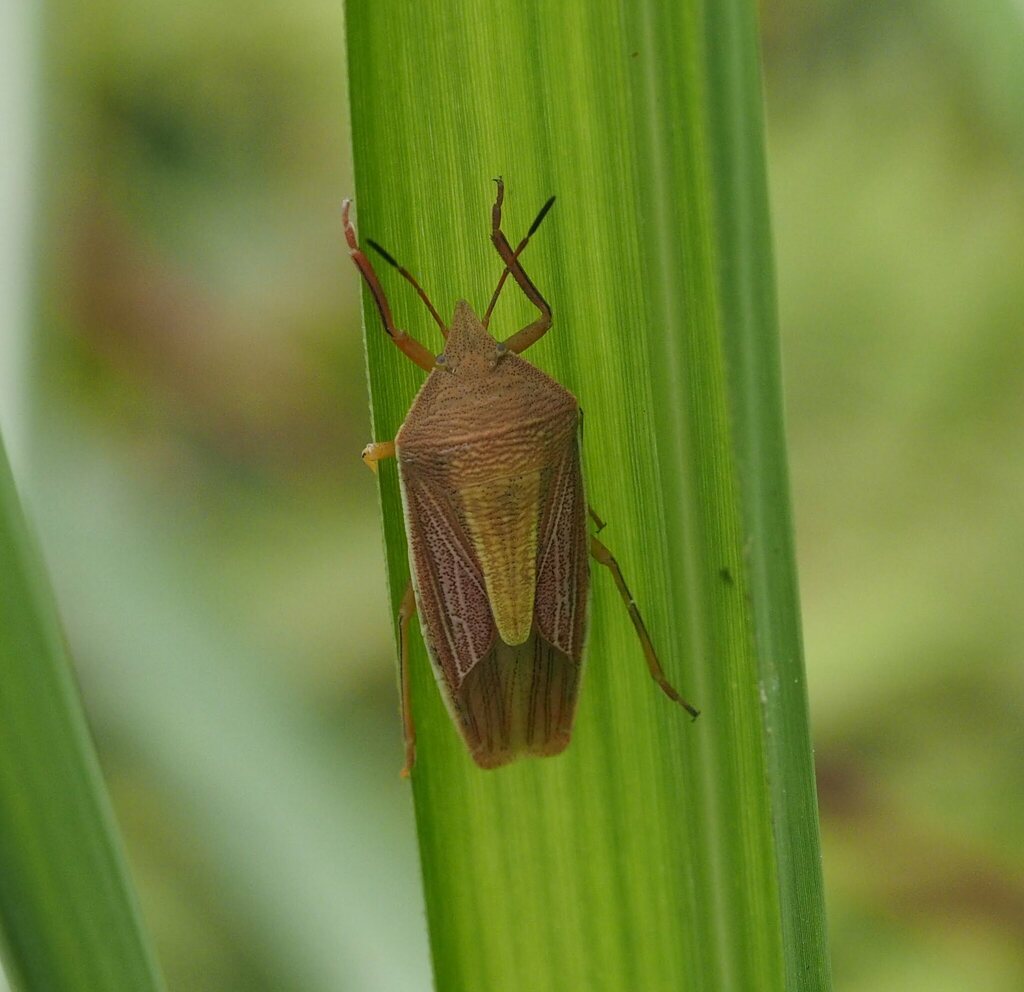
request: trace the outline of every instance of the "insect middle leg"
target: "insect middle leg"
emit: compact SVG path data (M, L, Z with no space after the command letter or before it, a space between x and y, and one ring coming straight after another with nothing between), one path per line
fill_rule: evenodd
M361 457L365 464L376 474L378 473L377 463L382 460L396 456L395 441L388 441L386 442L371 442L362 450Z
M504 186L502 178L498 178L496 199L492 211L492 242L505 263L508 270L528 298L541 313L537 320L523 328L504 342L505 348L514 353L521 353L538 340L550 328L552 321L551 307L525 272L516 252L512 248L501 228L502 205L504 196Z
M436 362L435 357L427 348L403 331L396 327L388 301L371 262L359 247L350 217L351 199L344 199L342 209L343 226L351 257L363 276L373 297L386 332L400 350L419 366L429 372L434 369Z
M415 728L412 714L409 669L409 625L416 611L414 588L411 579L403 595L398 614L398 621L400 636L400 664L399 675L401 699L401 706L405 746L405 761L400 777L408 778L415 763Z
M619 565L609 549L595 537L591 535L590 542L591 554L597 562L610 570L622 598L627 607L633 625L641 642L647 664L651 676L669 698L680 705L696 720L700 712L681 696L668 680L663 670L646 627L635 602L626 584Z

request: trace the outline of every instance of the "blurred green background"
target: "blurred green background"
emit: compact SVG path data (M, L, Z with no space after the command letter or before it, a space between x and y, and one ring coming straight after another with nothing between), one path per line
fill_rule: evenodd
M0 417L50 570L144 906L172 990L422 990L430 984L410 796L398 777L402 748L374 480L357 457L369 434L356 276L342 248L339 201L351 191L341 5L320 0L243 4L51 0L44 11L3 13L4 202ZM843 0L771 0L762 5L771 175L791 458L836 988L847 990L1017 990L1024 986L1024 388L1024 7L1012 0L974 6L934 0L899 5Z

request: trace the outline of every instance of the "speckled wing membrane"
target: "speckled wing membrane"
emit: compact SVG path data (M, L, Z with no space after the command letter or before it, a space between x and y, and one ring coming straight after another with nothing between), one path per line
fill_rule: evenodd
M483 574L461 520L457 516L451 494L432 481L406 469L402 477L406 511L407 537L412 554L413 576L421 622L427 634L427 644L451 691L457 692L467 674L490 652L497 634L488 599Z
M578 664L581 659L585 634L589 575L587 516L578 449L578 436L573 436L563 455L550 472L550 479L541 503L542 516L535 596L535 618L541 636Z

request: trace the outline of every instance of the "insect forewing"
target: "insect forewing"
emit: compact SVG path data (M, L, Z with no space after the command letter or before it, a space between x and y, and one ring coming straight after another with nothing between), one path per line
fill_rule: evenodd
M422 628L448 707L477 764L492 768L528 754L540 756L559 753L569 742L577 695L585 625L588 576L585 509L576 436L571 436L554 464L539 470L528 508L537 535L531 573L532 623L519 644L506 643L498 628L468 516L474 502L408 468L402 474L408 534ZM519 506L505 539L515 539L515 521L524 517ZM490 541L501 547L501 528Z

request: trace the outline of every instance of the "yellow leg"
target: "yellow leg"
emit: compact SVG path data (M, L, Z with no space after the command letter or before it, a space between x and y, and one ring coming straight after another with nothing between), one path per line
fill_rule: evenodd
M669 698L680 705L695 719L699 715L699 711L683 698L668 681L658 659L651 639L634 600L626 584L620 568L612 553L596 537L591 536L591 553L595 560L610 570L641 642L645 657L651 676Z
M396 453L394 440L386 442L372 442L365 447L362 452L361 457L365 464L377 475L377 462L387 458L394 457Z
M400 777L408 778L415 763L415 729L412 715L409 670L409 624L416 611L416 606L413 586L410 580L403 596L398 614L398 619L400 634L400 684L401 702L405 747L405 763Z

